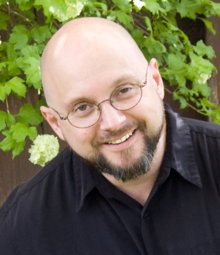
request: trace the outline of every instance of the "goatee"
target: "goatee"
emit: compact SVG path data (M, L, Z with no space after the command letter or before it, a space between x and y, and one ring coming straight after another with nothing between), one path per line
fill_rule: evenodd
M84 159L89 163L98 169L102 173L106 173L113 176L114 178L123 182L127 182L127 181L136 179L136 178L145 174L149 171L159 140L161 136L162 131L164 124L164 116L163 120L157 131L152 134L147 134L147 128L145 122L139 121L136 126L139 128L136 128L143 133L144 139L144 145L142 149L141 156L134 162L129 165L129 162L133 158L134 150L130 149L125 150L120 153L121 165L128 165L127 167L122 167L119 165L114 164L107 159L103 154L99 152L98 148L95 149L95 156L91 159Z

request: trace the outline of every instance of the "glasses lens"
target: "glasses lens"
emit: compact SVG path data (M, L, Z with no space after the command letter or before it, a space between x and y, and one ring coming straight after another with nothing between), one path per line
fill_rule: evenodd
M116 88L113 92L110 99L111 103L113 107L119 110L127 110L132 108L138 104L141 99L142 93L142 92L141 88L137 85L125 84L127 85L122 85ZM95 124L99 119L100 115L100 111L98 107L94 104L86 102L81 102L73 107L73 108L68 115L68 120L72 125L76 127L83 128L89 127Z
M114 107L119 110L127 110L132 108L138 104L141 98L142 94L141 88L137 85L126 84L126 85L119 86L113 93L111 97L111 102Z
M100 112L96 105L86 102L81 102L73 107L73 108L69 114L68 117L69 122L74 126L83 128L86 127L92 126L94 124L98 121L100 114Z

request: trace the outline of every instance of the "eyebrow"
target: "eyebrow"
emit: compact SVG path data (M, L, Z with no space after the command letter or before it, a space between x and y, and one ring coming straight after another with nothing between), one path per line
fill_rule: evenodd
M140 83L139 78L133 75L129 75L127 74L125 75L115 79L109 87L109 89L114 88L114 89L119 86L125 84L127 83L125 82L131 82L133 79L132 84L138 84ZM88 97L80 96L82 97L73 98L68 102L67 103L65 108L67 108L67 111L70 111L70 108L77 104L81 102L89 102L94 103L96 104L97 102ZM145 75L146 77L146 74Z

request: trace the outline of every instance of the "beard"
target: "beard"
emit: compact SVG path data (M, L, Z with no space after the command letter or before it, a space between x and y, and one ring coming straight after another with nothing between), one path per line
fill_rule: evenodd
M110 134L102 138L97 142L93 144L94 149L94 153L92 157L88 158L84 158L85 161L96 168L99 172L108 174L112 176L117 180L124 182L135 179L147 173L150 169L151 164L162 132L165 120L164 114L163 118L161 123L157 130L152 133L153 134L148 134L146 125L144 121L139 121L134 125L130 125L125 127L119 131L115 132L110 132ZM138 130L140 130L143 135L143 147L141 150L141 156L134 160L130 160L134 158L134 151L131 149L127 149L120 152L120 165L116 165L109 160L107 158L104 154L100 152L99 148L99 144L103 144L103 141L113 140L108 138L118 137L122 134L126 134L126 131L131 130L131 126L136 126Z

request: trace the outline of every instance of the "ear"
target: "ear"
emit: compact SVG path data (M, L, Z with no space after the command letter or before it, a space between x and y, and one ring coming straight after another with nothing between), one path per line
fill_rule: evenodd
M60 139L65 141L65 139L63 135L62 131L59 124L59 116L56 117L55 112L50 108L43 106L41 106L40 109L42 114L45 118L51 127L54 131L59 137Z
M162 78L160 74L156 59L154 58L153 57L149 63L149 67L151 70L151 72L153 79L154 80L157 87L158 94L162 100L164 97L164 86Z

